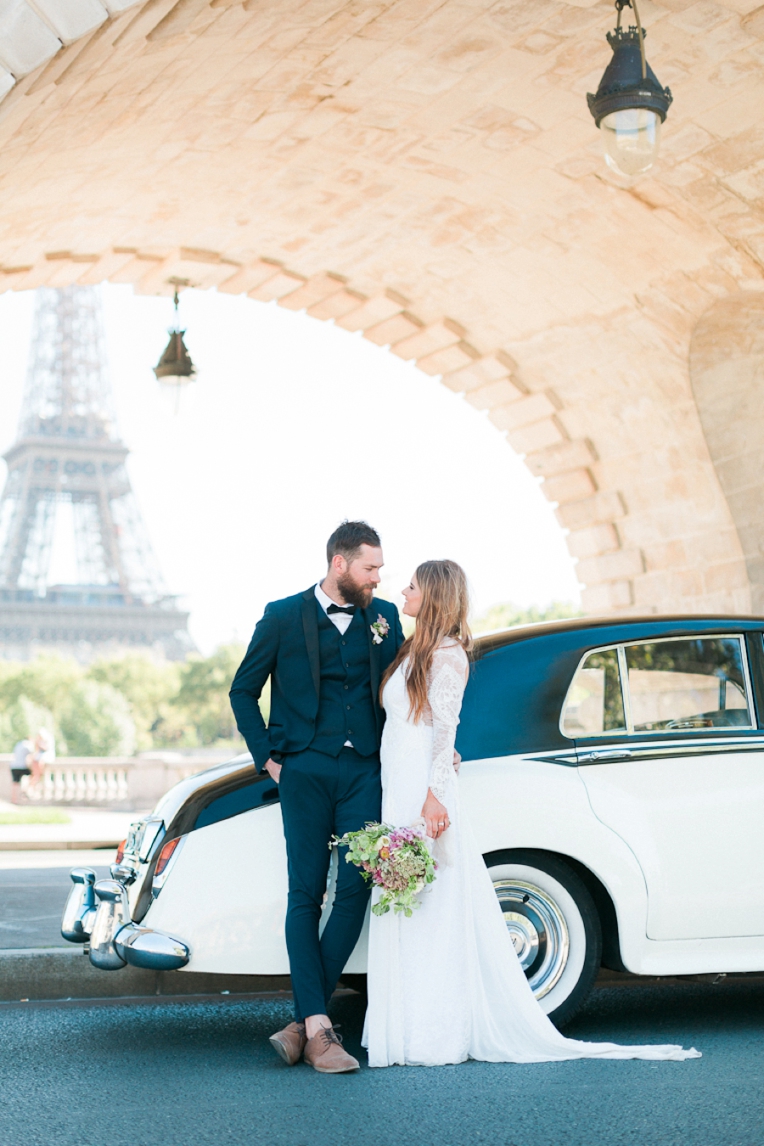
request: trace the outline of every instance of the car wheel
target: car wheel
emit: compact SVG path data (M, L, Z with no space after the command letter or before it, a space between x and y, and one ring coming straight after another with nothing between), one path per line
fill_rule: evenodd
M558 1027L569 1021L581 1008L592 988L600 967L602 950L602 935L599 917L591 895L577 874L563 861L541 851L516 850L492 853L485 858L516 952L540 1006Z

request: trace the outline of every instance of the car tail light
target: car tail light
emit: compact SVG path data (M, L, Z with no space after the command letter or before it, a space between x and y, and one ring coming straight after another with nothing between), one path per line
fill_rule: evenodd
M157 896L164 885L187 837L182 836L169 840L162 848L158 857L152 881L152 896Z
M127 842L127 839L125 839L118 844L115 860L116 865L122 863Z

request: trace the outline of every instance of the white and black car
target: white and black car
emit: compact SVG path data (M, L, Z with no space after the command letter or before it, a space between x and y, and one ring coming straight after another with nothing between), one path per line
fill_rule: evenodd
M577 620L506 631L480 639L465 699L457 745L463 757L459 787L522 963L542 1007L560 1024L580 1008L601 966L647 975L764 971L764 618L684 618ZM134 824L109 880L97 882L88 869L75 869L61 930L70 941L90 944L90 960L98 967L115 970L125 965L233 974L288 975L284 930L287 882L278 788L267 775L257 777L248 754L180 782L163 797L150 817ZM366 953L364 934L348 964L347 973L364 973Z

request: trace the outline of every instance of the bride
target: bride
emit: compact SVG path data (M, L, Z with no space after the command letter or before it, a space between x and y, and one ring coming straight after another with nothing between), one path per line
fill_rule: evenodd
M468 602L466 576L458 564L446 560L423 562L404 591L404 613L417 619L416 633L403 644L381 683L386 718L381 749L383 796L382 821L392 826L407 826L423 819L438 865L436 881L420 895L420 904L410 918L392 913L371 915L368 972L368 1008L363 1038L371 1066L456 1064L468 1059L521 1063L586 1058L686 1059L700 1054L677 1046L623 1046L607 1043L588 1043L563 1037L539 1007L520 966L488 873L468 823L460 811L457 775L453 767L455 738L466 680L471 639L467 623Z

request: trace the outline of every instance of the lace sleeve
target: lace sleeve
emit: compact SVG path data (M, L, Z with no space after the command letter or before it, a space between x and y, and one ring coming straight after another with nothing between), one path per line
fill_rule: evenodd
M468 664L467 658L461 646L455 644L437 649L434 656L428 689L428 699L432 716L433 742L429 787L435 797L443 803L447 788L455 774L453 764L455 739L466 681Z

